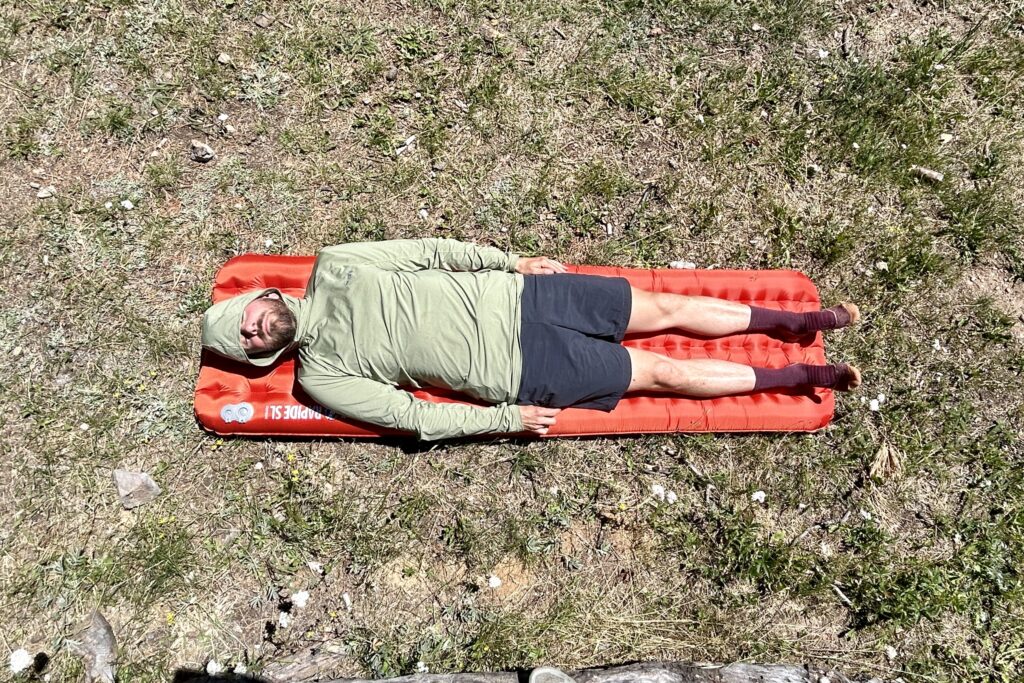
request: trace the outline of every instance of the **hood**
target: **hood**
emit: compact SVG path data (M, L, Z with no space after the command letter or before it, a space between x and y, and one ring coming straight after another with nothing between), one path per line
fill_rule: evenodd
M243 293L213 305L204 313L202 331L202 347L233 360L259 367L269 366L276 362L281 355L295 349L301 336L301 312L303 300L284 294L275 287ZM241 345L240 329L245 307L254 300L271 292L278 293L296 319L296 332L295 341L282 349L272 354L255 358L248 356Z

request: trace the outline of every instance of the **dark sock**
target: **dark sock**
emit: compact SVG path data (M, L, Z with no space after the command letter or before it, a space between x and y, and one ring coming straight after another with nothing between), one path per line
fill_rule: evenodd
M849 325L851 320L848 311L841 306L836 306L829 309L804 313L775 310L751 306L751 316L747 332L761 332L784 331L794 335L801 335L808 334L821 330L837 329Z
M777 388L792 388L804 386L834 388L840 376L839 368L835 365L827 365L793 364L780 369L760 368L753 368L755 376L754 392Z

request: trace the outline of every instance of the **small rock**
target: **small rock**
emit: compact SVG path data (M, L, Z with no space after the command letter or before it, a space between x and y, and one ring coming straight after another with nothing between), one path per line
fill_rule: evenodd
M818 165L813 163L808 165L806 169L806 173L808 178L812 178L818 175L822 172L822 168Z
M113 471L113 477L123 506L127 509L131 509L147 503L155 499L162 491L149 474L142 472L135 472L119 469Z
M194 161L201 163L206 163L215 158L215 153L212 147L198 140L192 140L190 144L190 158Z
M263 13L254 18L254 23L261 28L267 28L274 23L276 17Z
M342 599L344 606L347 611L352 611L352 600L350 595L347 591L342 594Z
M232 57L228 54L223 52L218 55L217 60L219 64L226 65L232 63Z
M446 170L447 166L446 162L441 161L437 161L432 164L432 170L439 172Z
M119 204L126 210L130 210L134 209L134 204L130 200L126 199Z
M385 72L385 79L390 82L392 82L396 80L399 74L397 67L392 67Z
M26 649L17 649L10 654L9 667L12 674L18 674L29 668L34 663L34 657Z
M951 142L954 138L953 134L947 133L943 133L939 135L940 142L944 144Z
M291 623L291 616L286 612L280 611L278 618L278 626L283 629L289 627Z
M416 666L416 672L420 674L428 673L429 669L427 665L422 661L417 661Z
M297 608L301 609L307 606L310 595L308 591L303 590L292 594L291 599L292 604Z
M888 272L889 268L887 261L880 260L875 263L874 266L876 270L884 272Z
M429 218L429 213L428 209L424 208L421 208L418 212L419 219L426 220Z
M764 504L766 500L766 493L762 490L758 490L751 494L751 500L756 503Z
M221 113L217 116L217 120L222 123L228 120L229 116L227 113Z
M236 131L236 129L233 125L229 124L225 124L224 126L224 130L225 134L229 135L233 135Z
M40 183L34 182L30 182L29 185L32 189L39 189L42 187Z
M116 676L116 666L117 648L115 636L109 623L99 611L93 611L87 623L73 638L68 640L69 649L83 660L86 678L89 683L114 683Z
M51 185L42 188L37 192L36 197L40 199L44 199L53 197L57 191L55 187Z
M401 155L410 149L414 147L417 139L417 135L412 135L407 138L396 150L396 157Z
M682 260L677 261L671 261L668 265L669 269L674 269L691 270L696 269L696 264L693 262Z
M321 563L316 561L307 561L307 566L311 572L315 574L322 575L324 572L323 567Z
M861 509L859 512L859 516L865 521L872 521L872 515L868 510Z
M759 24L755 22L751 25L751 30L755 32L759 32L765 30L764 27Z
M207 664L205 668L206 672L208 676L216 676L223 672L225 669L220 663L215 660L210 660Z
M662 117L660 116L656 116L654 120L654 124L659 127L663 127L664 125L664 121Z
M45 169L41 167L39 167L32 170L33 175L37 177L41 177L45 176Z
M910 168L911 173L920 178L928 180L932 182L942 182L945 176L940 172L913 164Z
M485 23L479 28L479 34L484 41L492 45L504 37L502 33L490 25Z
M665 33L665 29L656 25L649 30L647 35L650 37L655 37L663 35Z

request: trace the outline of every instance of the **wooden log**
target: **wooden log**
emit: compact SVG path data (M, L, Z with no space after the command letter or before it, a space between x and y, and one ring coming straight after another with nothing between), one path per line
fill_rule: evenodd
M722 665L696 664L677 662L649 662L603 668L595 668L566 672L578 683L851 683L849 679L837 672L809 667L789 665L764 665L737 663ZM385 679L387 683L519 683L525 679L516 672L494 672L490 673L420 674ZM383 683L366 679L329 679L320 683ZM285 680L272 676L272 680Z

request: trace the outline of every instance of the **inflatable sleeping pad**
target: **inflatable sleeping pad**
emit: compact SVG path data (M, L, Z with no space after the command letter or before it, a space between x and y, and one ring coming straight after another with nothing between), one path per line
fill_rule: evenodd
M831 389L796 391L784 390L701 400L658 394L629 394L610 413L583 409L564 409L547 437L620 434L690 432L811 431L827 426L834 412L834 398ZM216 434L371 437L402 433L341 419L306 396L296 381L294 355L269 368L247 366L204 351L195 396L195 413L202 426ZM586 266L568 268L572 272L625 277L632 286L648 290L717 297L759 306L794 311L816 310L821 307L815 285L804 275L794 271L644 270ZM821 364L826 361L820 332L811 344L787 343L759 333L710 339L674 332L627 336L623 343L678 358L713 358L766 367L779 367L798 362ZM249 290L273 287L302 298L315 257L256 255L237 256L226 263L217 274L213 294L214 303ZM460 401L460 394L439 389L415 390L414 395L430 401Z

